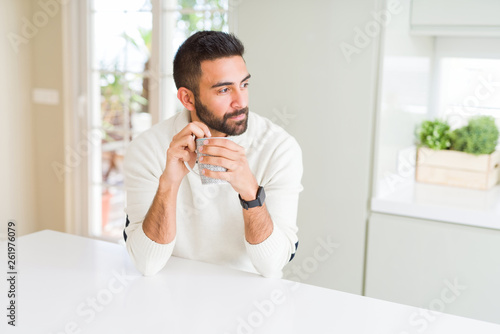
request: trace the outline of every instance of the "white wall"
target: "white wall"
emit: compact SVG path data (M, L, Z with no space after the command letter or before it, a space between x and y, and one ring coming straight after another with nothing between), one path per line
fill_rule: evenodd
M13 33L20 34L22 17L29 17L31 10L31 3L27 1L10 1L2 0L0 15L0 58L0 100L2 104L0 111L0 237L6 232L6 225L9 219L16 219L18 226L18 236L35 231L37 224L37 210L35 198L35 182L33 128L33 118L30 101L31 59L31 49L29 44L20 46L18 54L15 52L7 38L8 34Z
M382 44L382 52L380 80L380 95L377 130L376 147L376 154L375 193L379 195L392 190L396 186L409 182L413 182L414 176L413 171L408 171L408 161L414 161L415 152L408 148L415 144L415 138L414 134L416 126L429 117L429 104L433 97L431 87L434 62L434 38L427 36L411 36L410 31L410 0L399 0L402 9L400 14L395 16L385 31Z
M301 196L298 221L300 246L296 257L285 270L291 271L301 269L300 275L289 271L286 277L307 283L355 293L362 293L364 259L365 231L369 193L372 133L378 48L378 41L374 39L348 62L339 48L342 42L353 44L356 26L364 30L366 23L373 21L371 14L377 2L372 0L354 1L344 0L302 1L276 0L270 1L254 0L250 1L237 1L238 22L236 32L245 44L247 66L252 76L250 105L251 110L275 120L296 138L302 147L305 173L303 179L304 191ZM328 238L339 246L332 245L332 254L326 257L320 239L326 242ZM285 118L288 113L295 118Z
M61 164L65 163L64 120L64 113L63 102L65 97L63 90L63 50L61 6L57 6L46 24L40 27L38 32L30 43L33 52L32 67L32 87L58 91L60 103L53 105L33 104L33 113L35 144L36 177L37 187L36 198L38 206L38 212L39 228L60 231L65 231L65 193L64 182L58 178L52 164L56 162ZM32 0L32 16L43 13L40 0Z

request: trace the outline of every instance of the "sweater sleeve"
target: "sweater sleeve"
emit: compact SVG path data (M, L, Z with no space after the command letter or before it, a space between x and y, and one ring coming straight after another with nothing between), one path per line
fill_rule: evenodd
M126 247L134 265L142 274L147 276L155 274L164 267L171 255L175 244L175 238L170 244L159 244L151 240L143 231L143 222L156 193L162 171L162 165L166 162L158 158L160 152L155 151L154 148L159 146L154 141L152 137L140 136L130 144L125 157L124 163L125 185L127 197L126 213L130 222L125 229L126 241Z
M269 237L261 243L253 245L245 241L246 250L255 268L265 277L281 277L283 268L292 258L298 244L297 229L297 215L299 194L302 190L301 180L303 171L302 160L302 153L299 145L291 136L286 141L279 145L272 155L264 177L261 184L266 192L266 206L273 222L273 231Z

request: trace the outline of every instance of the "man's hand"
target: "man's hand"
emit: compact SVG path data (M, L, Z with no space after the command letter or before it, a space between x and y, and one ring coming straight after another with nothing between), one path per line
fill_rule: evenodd
M202 172L205 176L225 180L229 182L237 193L239 193L243 200L250 201L255 199L259 187L255 178L249 167L244 148L230 140L213 138L205 140L203 145L199 149L201 153L211 155L200 157L199 162L206 164L221 166L227 169L227 172L217 172L204 169Z
M193 135L198 138L211 137L211 134L209 128L201 122L194 121L190 123L176 135L173 138L167 151L166 167L161 177L161 182L170 185L179 186L182 180L189 172L183 162L188 162L192 168L196 161L196 144Z

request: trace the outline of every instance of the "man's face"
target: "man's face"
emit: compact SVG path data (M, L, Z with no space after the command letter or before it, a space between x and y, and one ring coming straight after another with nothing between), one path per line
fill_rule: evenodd
M202 74L200 80L199 91L199 95L195 95L195 107L198 118L210 128L222 134L231 135L240 135L246 131L248 123L248 81L250 77L246 68L246 65L241 56L234 56L232 57L222 58L211 61L203 61L201 64Z

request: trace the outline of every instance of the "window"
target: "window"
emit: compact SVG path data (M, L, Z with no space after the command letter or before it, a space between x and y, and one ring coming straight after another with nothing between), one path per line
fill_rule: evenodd
M446 57L441 59L440 67L439 80L438 112L442 118L446 118L449 122L453 129L466 125L468 119L475 116L486 115L494 117L500 127L500 59Z
M371 211L377 212L478 226L476 217L483 217L482 221L495 220L493 204L498 203L498 187L487 192L415 182L415 173L417 168L415 131L424 120L439 118L447 120L453 129L464 126L472 116L492 115L500 128L500 39L493 34L473 29L463 22L445 31L441 29L431 29L417 33L410 25L410 1L402 2L404 10L399 18L386 27L381 45L383 65L381 69L378 100L380 106L377 116Z
M182 109L182 104L178 103L172 73L172 63L176 50L184 40L196 31L203 30L217 30L228 31L228 0L91 0L88 21L88 49L90 58L88 68L89 83L88 130L100 135L100 143L89 146L88 163L88 235L113 240L121 240L125 219L124 207L126 202L123 181L123 159L127 146L133 138L159 121L168 118Z
M161 30L163 34L162 65L161 63L162 71L160 80L164 83L161 94L164 98L161 102L163 107L160 112L160 119L166 119L183 108L176 96L177 91L174 83L172 74L173 72L172 65L175 53L182 42L195 32L201 30L213 30L229 32L228 9L228 0L167 0L162 2L162 25Z

